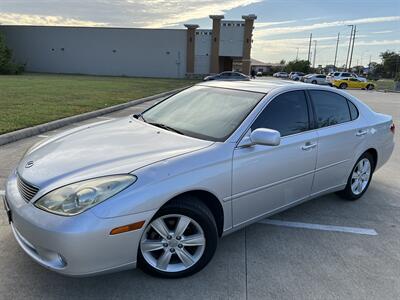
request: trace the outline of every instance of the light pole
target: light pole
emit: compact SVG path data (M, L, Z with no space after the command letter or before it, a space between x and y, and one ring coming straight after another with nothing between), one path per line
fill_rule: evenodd
M299 47L295 48L297 49L296 56L296 61L298 61Z
M346 25L352 28L351 29L349 44L347 53L346 62L346 72L348 68L348 61L350 52L351 44L353 33L353 31L354 25Z
M316 54L317 40L314 40L314 49L313 64L313 68L315 68Z
M351 64L353 55L354 45L356 34L357 28L355 24L354 26L353 35L352 44L350 57L349 64L349 69L351 68Z
M312 36L312 32L310 35L309 44L308 55L308 59L307 59L310 65L311 63L311 50Z
M337 40L335 53L334 64L333 64L336 71L336 65L337 57L338 47L340 35L340 31L338 34Z

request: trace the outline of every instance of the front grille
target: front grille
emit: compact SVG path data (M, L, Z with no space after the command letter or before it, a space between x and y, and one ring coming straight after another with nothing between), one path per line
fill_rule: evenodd
M25 181L18 175L17 177L17 181L18 189L22 197L28 202L36 195L39 190L40 189L30 184Z

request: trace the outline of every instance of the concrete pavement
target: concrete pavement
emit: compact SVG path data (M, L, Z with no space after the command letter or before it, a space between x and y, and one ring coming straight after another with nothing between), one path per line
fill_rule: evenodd
M333 194L313 200L274 216L273 219L318 224L367 228L376 230L376 236L285 227L262 224L254 224L221 240L215 257L205 269L192 277L176 280L166 280L149 277L139 270L128 271L90 278L68 278L46 270L35 263L19 248L12 235L3 212L0 213L0 299L114 299L118 298L135 299L332 299L397 299L400 293L400 151L397 147L389 163L375 174L369 190L359 201L351 202L345 201ZM400 94L395 94L364 91L350 91L377 111L393 115L397 126L396 141L399 142ZM0 147L0 190L2 190L7 176L27 149L42 137L33 137ZM144 103L103 117L114 118L139 112L152 103ZM66 128L42 134L50 136ZM101 119L92 119L72 126L95 121Z

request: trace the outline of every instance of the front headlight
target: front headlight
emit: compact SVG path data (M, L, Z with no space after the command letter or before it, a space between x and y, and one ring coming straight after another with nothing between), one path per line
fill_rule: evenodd
M81 182L75 183L56 189L45 195L35 202L35 206L39 208L50 212L56 214L67 216L71 216L76 215L98 204L120 192L132 184L137 180L137 177L132 175L113 175L115 176L110 176L87 180Z

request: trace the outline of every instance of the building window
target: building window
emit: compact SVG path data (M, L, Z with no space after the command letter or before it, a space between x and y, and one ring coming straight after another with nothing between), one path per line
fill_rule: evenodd
M62 48L59 50L63 51L66 49Z
M53 48L50 50L54 52L56 50Z
M196 32L196 35L199 35L199 32Z
M118 51L115 49L113 49L112 52L115 53Z

